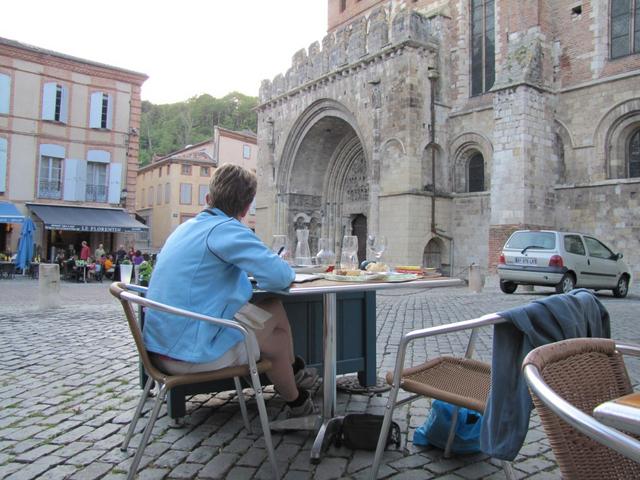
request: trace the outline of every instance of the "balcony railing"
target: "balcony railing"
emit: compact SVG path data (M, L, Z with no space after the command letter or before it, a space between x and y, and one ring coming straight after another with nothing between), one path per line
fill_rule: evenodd
M62 199L61 181L39 180L38 196L39 198L56 199Z
M97 185L87 184L86 189L86 201L91 202L103 202L103 203L107 201L107 185Z

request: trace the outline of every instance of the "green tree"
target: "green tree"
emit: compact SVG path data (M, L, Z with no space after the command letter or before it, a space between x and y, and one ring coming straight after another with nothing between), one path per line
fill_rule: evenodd
M219 99L207 94L192 97L183 102L157 105L147 101L142 101L142 110L140 134L140 152L139 161L141 165L146 165L152 160L154 155L163 156L192 144L204 141L212 137L214 126L218 125L224 128L241 131L248 130L255 132L257 127L257 116L254 110L258 103L257 97L247 96L238 92L232 92Z

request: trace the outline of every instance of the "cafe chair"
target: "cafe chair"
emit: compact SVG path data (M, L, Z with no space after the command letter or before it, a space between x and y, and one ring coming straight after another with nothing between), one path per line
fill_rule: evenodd
M278 471L262 389L259 375L271 369L271 363L266 360L255 361L254 349L249 341L249 335L254 335L236 321L216 318L173 307L147 299L137 294L146 292L146 288L115 281L110 287L111 294L120 300L141 361L148 378L121 448L126 451L142 412L144 404L154 383L158 384L159 390L149 418L128 473L128 480L134 478L154 425L168 392L175 387L227 379L233 379L236 388L242 416L247 430L251 430L245 401L240 381L240 377L249 378L254 391L266 447L276 478L280 477ZM243 335L249 359L248 364L220 369L215 371L178 375L172 375L162 371L154 365L145 347L142 332L139 325L134 305L190 318L236 330Z
M473 359L474 346L478 328L507 321L496 314L489 314L479 318L412 331L402 336L398 349L394 371L387 373L386 380L392 387L390 392L370 478L376 479L385 446L386 433L391 423L394 408L424 397L445 401L459 407L463 407L484 413L489 393L491 381L491 365ZM462 331L472 329L464 357L441 356L430 360L423 364L405 369L404 362L408 345L415 340ZM444 453L445 458L449 458L457 425L458 409L453 409L452 422ZM515 478L511 465L507 462L501 462L507 479ZM405 399L396 401L400 389L413 394Z
M622 354L640 356L640 347L636 346L617 344L612 340L595 338L591 339L581 338L561 341L536 348L529 353L523 363L524 375L531 391L532 397L560 469L563 478L584 480L595 479L623 479L640 478L640 441L612 427L605 425L592 416L593 409L604 402L629 394L632 390Z

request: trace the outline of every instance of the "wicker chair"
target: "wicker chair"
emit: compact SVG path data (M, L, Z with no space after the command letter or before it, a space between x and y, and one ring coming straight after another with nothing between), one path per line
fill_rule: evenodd
M562 341L538 347L529 353L523 364L525 377L529 385L534 403L557 460L563 478L587 480L640 478L640 441L603 424L592 417L593 408L604 402L631 393L632 389L622 357L622 353L640 355L640 348L615 344L613 340L580 338Z
M279 475L259 375L271 369L271 362L264 360L255 362L253 348L248 339L249 332L237 322L223 319L219 319L172 307L152 301L131 292L145 292L145 288L114 281L110 287L111 294L120 300L140 358L148 378L121 448L126 451L142 411L144 404L155 381L159 386L159 392L128 473L128 480L134 477L161 407L168 392L174 387L233 378L245 427L251 431L244 397L240 381L241 377L250 378L255 395L266 447L276 479ZM249 358L249 364L225 368L216 371L179 375L170 375L157 368L152 362L146 349L133 304L147 308L183 316L235 329L243 335Z
M386 432L388 432L394 408L426 396L431 398L445 401L457 406L471 409L483 413L486 407L491 381L491 368L488 364L472 359L478 328L507 321L496 314L490 314L479 318L412 331L402 337L398 350L394 371L387 374L386 380L392 386L370 477L376 478L385 447ZM441 356L420 365L404 369L404 361L408 344L417 339L467 330L471 332L464 357ZM456 431L458 411L454 409L452 423L444 453L444 457L449 457ZM507 479L515 478L511 465L507 462L501 462ZM396 401L400 388L414 395L400 401Z

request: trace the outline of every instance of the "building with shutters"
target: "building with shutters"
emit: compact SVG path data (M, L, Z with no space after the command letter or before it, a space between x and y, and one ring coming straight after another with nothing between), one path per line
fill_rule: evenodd
M81 241L86 240L93 249L101 242L107 250L116 249L119 243L131 244L136 233L147 228L134 219L138 154L138 133L141 110L140 89L147 75L0 38L0 203L11 212L4 216L0 210L0 251L16 251L22 217L31 217L36 226L35 241L42 258L53 258L55 249L74 245L78 251Z
M237 164L255 172L257 163L256 134L248 131L232 131L215 125L213 138L161 157L154 158L150 164L140 167L137 176L137 186L136 209L138 217L150 228L146 231L140 233L136 244L145 250L156 252L161 248L167 238L178 225L192 218L205 208L205 196L208 191L210 179L218 166L227 163ZM255 229L255 209L253 205L244 221L250 228Z
M512 231L524 228L564 230L595 234L623 255L636 275L640 272L640 0L328 0L328 35L293 54L291 69L261 84L258 112L259 182L256 231L267 241L272 234L288 234L293 241L296 226L309 226L311 242L320 235L332 238L338 252L343 234L375 232L388 236L387 261L398 264L424 264L462 275L472 262L491 271L497 264L501 247Z

